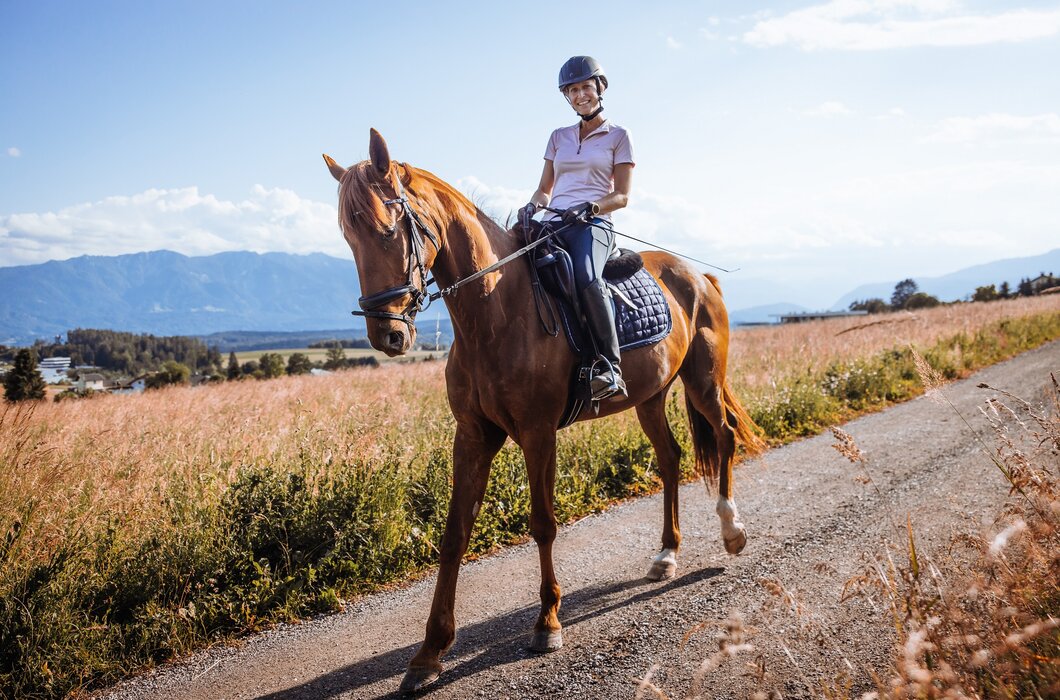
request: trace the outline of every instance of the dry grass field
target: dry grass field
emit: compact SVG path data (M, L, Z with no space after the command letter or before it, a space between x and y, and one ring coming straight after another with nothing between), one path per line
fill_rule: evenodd
M307 356L310 361L324 363L327 359L327 348L283 348L270 350L252 350L235 352L238 362L243 363L253 360L258 360L262 354L267 353L280 354L286 363L292 353L301 353ZM402 363L413 362L437 356L441 353L421 350L412 351L405 356L397 358L390 358L383 353L373 349L363 348L345 348L344 353L347 358L352 359L371 357L382 363Z
M53 697L120 677L133 669L275 620L338 607L342 598L408 575L432 563L447 504L452 421L444 395L444 361L350 370L326 377L287 377L65 402L0 406L0 696ZM818 431L832 422L921 392L907 348L913 344L944 376L956 376L1060 336L1060 300L1057 296L942 307L923 311L740 330L732 334L730 382L774 443ZM562 433L556 505L561 518L575 518L622 497L655 489L650 450L631 411L604 421L573 426ZM524 535L528 511L521 457L508 447L499 455L471 551L479 553ZM671 422L683 432L680 402L673 399Z

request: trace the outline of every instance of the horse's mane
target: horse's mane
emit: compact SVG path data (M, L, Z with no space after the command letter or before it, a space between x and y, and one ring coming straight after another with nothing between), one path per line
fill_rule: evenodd
M485 215L463 194L433 173L402 163L396 163L392 173L400 178L419 212L437 220L443 217L476 220L481 224L485 220L495 224ZM339 196L339 222L344 230L353 230L355 217L369 216L369 224L380 229L391 224L387 208L382 204L386 194L381 189L379 177L370 161L364 161L348 168L341 181ZM433 197L425 197L424 184L428 185ZM434 200L440 203L445 211L438 211Z

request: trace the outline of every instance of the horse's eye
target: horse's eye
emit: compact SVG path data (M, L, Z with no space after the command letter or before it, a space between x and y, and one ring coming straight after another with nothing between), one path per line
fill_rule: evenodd
M396 226L392 225L384 228L384 235L388 238L393 238L396 234Z

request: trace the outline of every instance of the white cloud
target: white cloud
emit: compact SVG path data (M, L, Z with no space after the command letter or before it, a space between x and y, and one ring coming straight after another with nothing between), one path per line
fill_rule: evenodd
M882 50L922 46L949 47L1025 41L1053 36L1060 33L1060 9L1044 10L1016 9L989 15L965 12L959 3L948 0L833 0L788 13L782 16L761 19L743 37L744 42L760 48L793 45L803 50Z
M7 148L6 152L8 156L13 158L17 158L21 156L21 150L17 147L11 147Z
M807 116L828 118L833 117L848 116L855 113L841 102L835 101L827 101L801 113Z
M1029 116L1022 116L1000 113L993 113L974 117L956 117L943 120L925 140L929 142L952 143L1015 141L1023 143L1060 143L1060 115L1053 113Z
M513 217L516 211L528 202L534 190L523 190L487 184L474 176L468 176L457 179L455 186L462 192L477 206L494 220L504 223L509 217Z
M255 185L247 198L240 201L226 201L201 192L195 187L165 190L151 189L132 196L113 196L100 201L77 204L54 212L22 213L0 216L0 252L4 265L28 264L83 255L112 255L159 249L166 249L190 255L206 255L229 250L272 251L296 253L322 252L345 257L349 252L338 228L335 208L331 205L304 199L292 191Z
M877 116L876 118L881 120L896 119L900 119L906 117L907 113L904 109L897 107L892 107L884 113Z
M679 50L683 48L683 44L672 36L666 36L666 45L669 49L674 50Z
M721 35L717 32L705 27L698 29L700 35L705 39L713 41L719 39Z

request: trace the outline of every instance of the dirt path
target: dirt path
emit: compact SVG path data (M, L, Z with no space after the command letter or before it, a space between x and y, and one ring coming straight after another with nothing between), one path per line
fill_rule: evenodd
M839 602L843 585L892 534L891 519L911 517L923 552L941 551L955 532L988 533L1006 493L1006 486L951 409L921 398L845 425L868 456L868 468L883 496L855 478L858 471L831 448L832 436L820 436L772 451L736 471L737 500L750 542L739 558L724 554L717 519L701 484L686 485L681 492L683 542L676 579L654 584L643 578L659 540L662 517L661 496L640 499L562 529L555 546L556 565L564 593L561 616L567 645L557 653L539 657L526 649L537 608L538 568L536 549L527 544L463 567L458 593L458 641L445 658L446 671L426 698L633 698L635 680L658 664L653 680L673 698L687 695L699 664L717 650L716 633L730 611L741 611L756 650L743 659L729 662L706 677L711 697L747 697L757 686L745 662L761 661L766 673L764 687L778 689L786 698L811 696L806 684L849 674L855 691L872 689L867 669L888 672L894 631L885 612L862 600ZM106 698L216 698L309 699L393 697L406 665L421 640L434 582L430 577L406 589L365 598L341 614L271 631L233 648L216 649L111 689ZM1052 372L1060 372L1060 341L947 386L946 394L980 430L986 426L976 410L991 393L975 387L980 381L1038 400ZM758 582L771 577L797 593L803 607L803 632L793 616L773 609L774 598ZM682 638L699 623L708 623L682 645Z

